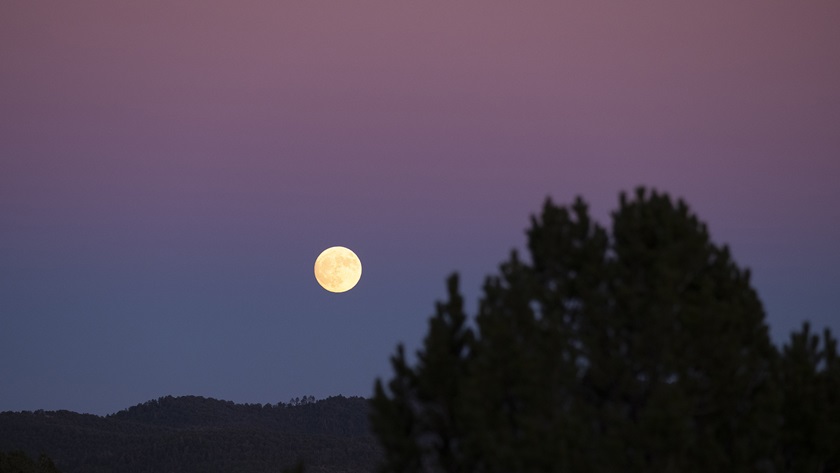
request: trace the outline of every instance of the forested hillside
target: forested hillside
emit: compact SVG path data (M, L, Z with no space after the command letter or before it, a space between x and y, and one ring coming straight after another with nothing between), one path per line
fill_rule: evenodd
M134 472L139 473L168 471L189 472L278 472L303 460L309 472L372 472L380 453L369 430L367 401L362 398L331 397L317 402L310 398L272 405L242 404L194 396L166 397L144 403L105 417L62 411L11 412L0 413L0 451L22 450L34 458L46 453L63 473Z

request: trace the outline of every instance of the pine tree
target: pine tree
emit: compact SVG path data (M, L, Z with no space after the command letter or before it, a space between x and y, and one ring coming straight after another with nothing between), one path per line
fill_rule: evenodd
M826 328L822 337L811 333L810 326L806 321L800 331L791 334L790 342L783 347L779 373L784 401L782 411L782 453L783 471L794 473L805 472L840 472L840 359L837 355L837 341Z
M463 310L463 301L458 292L458 277L453 275L448 281L449 300L445 303L438 303L436 313L429 322L429 333L424 342L424 349L417 354L417 367L410 368L403 347L399 345L397 354L390 360L396 375L388 384L390 398L380 380L376 382L373 404L372 428L377 434L384 448L384 471L414 472L438 470L449 471L470 471L461 441L464 437L463 413L465 409L461 380L468 378L465 362L473 340L471 331L465 326L466 316Z
M467 327L455 278L449 280L449 302L439 304L415 365L410 365L401 346L392 361L394 376L387 388L377 381L372 417L374 429L385 450L384 471L480 471L484 472L589 471L759 471L772 469L777 442L779 398L774 382L775 349L770 342L761 304L750 284L750 273L736 266L727 247L713 244L706 227L690 211L686 203L640 188L631 199L622 194L609 231L592 221L581 198L568 209L547 201L527 232L530 262L522 261L516 251L485 284L473 330Z

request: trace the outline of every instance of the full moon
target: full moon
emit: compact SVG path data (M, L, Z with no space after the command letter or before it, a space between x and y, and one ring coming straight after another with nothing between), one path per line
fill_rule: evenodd
M317 257L314 267L314 273L317 281L325 290L335 293L340 293L345 292L351 289L357 284L360 279L362 271L361 262L355 253L347 248L339 246L335 246L326 249Z

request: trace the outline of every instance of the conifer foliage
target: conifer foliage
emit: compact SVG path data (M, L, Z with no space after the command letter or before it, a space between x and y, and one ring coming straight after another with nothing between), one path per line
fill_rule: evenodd
M448 280L448 300L439 304L415 363L409 363L401 345L392 359L394 375L387 383L377 380L372 406L372 427L384 449L382 472L441 472L788 471L837 471L838 397L840 390L835 340L826 332L821 349L805 329L781 355L770 341L761 302L750 283L750 272L735 265L728 248L712 242L707 228L682 201L641 188L631 196L622 194L609 231L592 220L582 199L565 208L548 200L527 231L529 262L513 251L496 276L487 277L474 324L468 323L455 275ZM801 404L809 404L829 417L810 411L800 415ZM801 392L795 383L806 383L810 390Z

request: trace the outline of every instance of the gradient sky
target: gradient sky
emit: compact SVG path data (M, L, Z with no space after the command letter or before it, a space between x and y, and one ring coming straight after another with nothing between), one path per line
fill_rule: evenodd
M399 341L416 350L449 272L460 271L469 308L474 310L481 282L516 247L522 248L528 219L548 195L563 204L582 194L605 225L621 191L645 184L684 198L710 229L716 242L729 244L738 264L751 268L775 342L781 342L806 319L840 333L840 29L840 2L835 0L773 1L379 1L53 1L3 0L0 11L0 410L66 409L103 415L162 395L201 395L242 402L275 403L295 396L370 395L375 377L390 374L388 359ZM361 257L365 274L356 289L342 295L327 294L314 281L311 268L321 249L344 244Z

